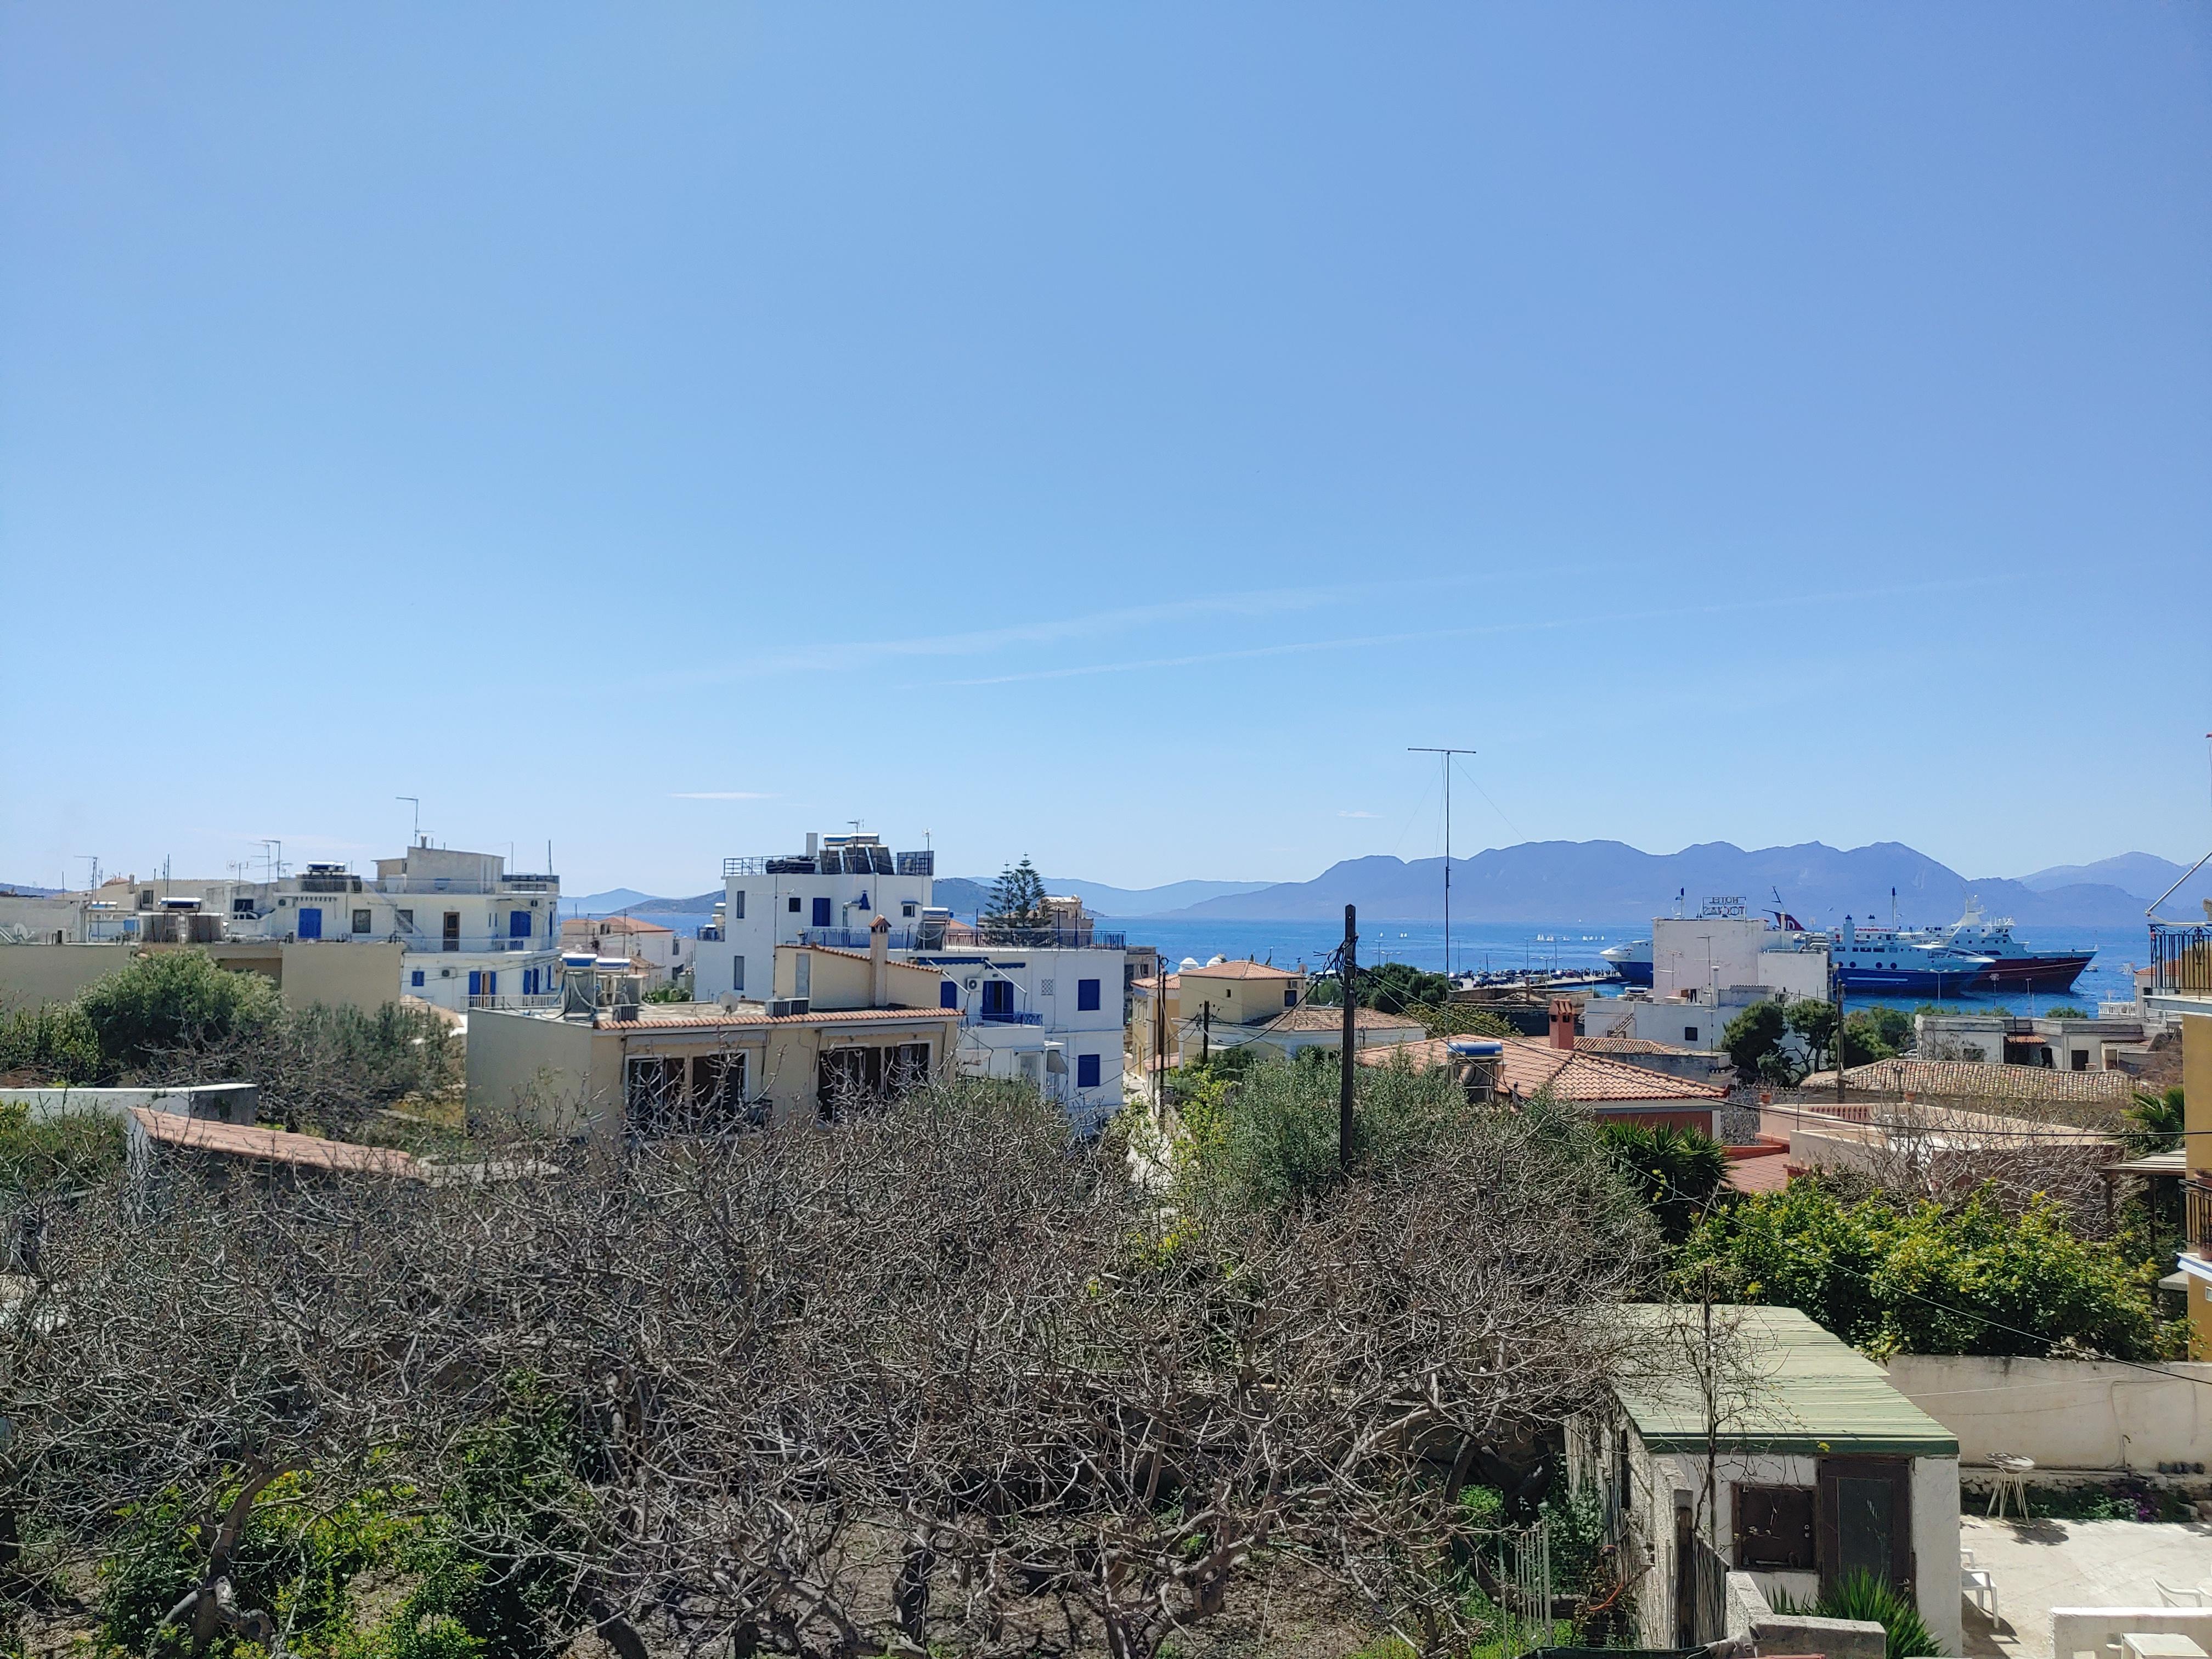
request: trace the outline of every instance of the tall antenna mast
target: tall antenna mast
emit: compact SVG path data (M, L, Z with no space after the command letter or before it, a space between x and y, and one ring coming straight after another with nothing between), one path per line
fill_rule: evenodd
M410 803L413 808L412 828L410 846L414 846L420 842L419 819L420 816L420 799L413 796L395 796L394 799Z
M1452 973L1450 951L1450 888L1451 840L1450 830L1451 785L1450 771L1453 757L1459 755L1473 755L1479 752L1471 749L1409 746L1407 752L1433 752L1438 754L1443 769L1444 799L1443 932L1444 973L1449 984Z

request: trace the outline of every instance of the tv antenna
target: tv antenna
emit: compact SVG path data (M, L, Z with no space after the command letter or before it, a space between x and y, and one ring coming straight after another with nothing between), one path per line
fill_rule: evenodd
M1451 767L1454 756L1477 754L1475 750L1443 747L1409 746L1408 752L1432 752L1439 755L1443 770L1444 799L1443 916L1444 972L1449 984L1451 975L1450 944Z

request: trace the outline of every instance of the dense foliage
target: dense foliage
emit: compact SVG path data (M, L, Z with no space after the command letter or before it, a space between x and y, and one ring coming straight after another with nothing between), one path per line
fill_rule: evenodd
M1626 1122L1602 1124L1598 1133L1641 1194L1669 1244L1680 1244L1715 1202L1727 1175L1727 1156L1719 1143L1696 1129Z
M248 1040L278 1018L281 1006L275 983L260 975L225 971L203 951L180 951L146 953L81 994L76 1005L93 1030L106 1068L112 1075L146 1067L180 1050L230 1044Z
M1690 1234L1677 1260L1676 1274L1686 1288L1710 1282L1717 1297L1796 1307L1850 1344L1878 1357L1893 1352L2033 1356L2087 1350L2128 1359L2158 1359L2166 1342L2149 1295L2158 1267L2128 1259L2116 1246L2076 1237L2060 1211L2040 1199L2009 1214L1986 1189L1948 1206L1933 1200L1907 1205L1880 1192L1850 1202L1819 1180L1800 1178L1782 1192L1754 1195L1708 1214Z
M981 921L995 926L1022 928L1038 927L1048 920L1043 882L1025 854L1016 865L1006 866L994 884Z

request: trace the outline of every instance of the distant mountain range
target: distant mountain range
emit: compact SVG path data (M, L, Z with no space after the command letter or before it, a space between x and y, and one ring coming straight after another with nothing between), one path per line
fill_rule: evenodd
M1471 922L1625 922L1668 913L1680 895L1693 912L1707 896L1739 896L1754 911L1779 903L1803 921L1830 925L1847 914L1887 921L1894 888L1899 919L1923 926L1955 920L1971 892L1987 911L2028 924L2127 927L2142 921L2145 904L2185 868L2139 853L2079 868L2042 872L2026 880L1966 877L1900 843L1880 843L1844 851L1818 842L1748 851L1722 842L1655 855L1614 841L1528 842L1452 861L1453 914ZM1314 879L1207 900L1171 914L1177 919L1277 921L1337 918L1348 902L1375 918L1426 921L1442 916L1443 860L1374 857L1341 861ZM2212 881L2202 875L2166 904L2166 915L2191 915L2197 896L2212 896Z
M2009 915L2025 926L2126 927L2142 921L2145 906L2183 876L2186 866L2138 851L2085 865L2053 866L2021 878L1968 878L1899 842L1842 850L1817 842L1751 850L1717 842L1655 855L1615 841L1529 842L1453 860L1453 915L1461 920L1507 923L1630 922L1671 912L1679 892L1692 911L1708 896L1737 895L1754 911L1771 906L1778 890L1784 908L1808 923L1832 924L1846 914L1887 921L1893 887L1901 920L1930 925L1955 919L1971 892L1991 915ZM1117 919L1286 921L1338 918L1347 902L1373 918L1423 921L1442 916L1442 861L1376 856L1341 861L1309 882L1278 883L1187 880L1137 890L1073 878L1043 878L1048 892L1079 895L1094 915ZM721 891L664 898L623 887L562 901L563 914L705 916L721 898ZM993 877L946 877L934 883L935 902L972 918L988 903ZM2212 893L2212 867L2167 899L2161 914L2190 918Z

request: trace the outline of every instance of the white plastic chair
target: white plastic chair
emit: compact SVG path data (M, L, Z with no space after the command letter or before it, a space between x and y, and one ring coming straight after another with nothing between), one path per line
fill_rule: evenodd
M2033 1457L1993 1452L1988 1458L1996 1474L1987 1515L2002 1519L2009 1502L2021 1519L2030 1519L2026 1491L2026 1476L2037 1467Z
M2206 1586L2188 1587L2171 1585L2157 1581L2153 1581L2162 1606L2174 1607L2201 1607L2206 1605Z

